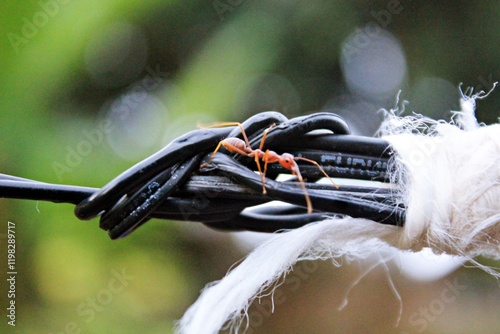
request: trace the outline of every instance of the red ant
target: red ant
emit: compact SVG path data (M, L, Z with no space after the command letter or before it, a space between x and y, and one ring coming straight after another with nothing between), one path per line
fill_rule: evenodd
M273 163L278 163L286 169L291 171L292 174L296 176L304 192L307 205L307 209L308 213L312 213L312 205L304 181L297 164L295 160L300 160L308 162L317 166L320 170L332 183L338 190L338 187L317 162L303 157L295 157L289 153L284 153L280 155L272 150L263 151L263 148L268 131L276 124L272 125L264 131L260 145L258 149L252 149L250 145L242 124L237 122L216 123L216 126L238 126L240 129L243 136L244 140L234 137L226 138L219 142L219 143L208 161L201 166L202 167L207 166L222 146L232 153L237 153L247 157L254 158L260 175L262 180L263 194L267 193L265 186L265 175L267 171L267 165ZM264 162L264 171L262 172L259 159Z

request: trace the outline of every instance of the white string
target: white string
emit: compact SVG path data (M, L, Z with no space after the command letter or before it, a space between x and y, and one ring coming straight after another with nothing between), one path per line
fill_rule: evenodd
M225 278L213 285L208 286L202 293L198 300L190 307L178 324L177 332L185 334L217 333L226 321L230 319L233 326L238 327L252 301L259 296L277 280L289 271L294 263L301 260L324 258L337 258L344 255L348 258L355 258L359 259L371 257L374 251L386 246L385 239L391 234L395 235L397 228L393 226L387 226L364 219L344 218L346 219L326 220L321 222L310 224L302 228L279 234L258 247L237 267L230 272Z
M402 184L400 196L407 209L405 226L401 234L399 247L404 249L409 248L416 251L428 246L435 252L470 256L482 255L498 259L500 255L500 124L488 126L479 126L474 115L475 99L488 96L480 93L473 96L464 95L461 101L462 111L455 113L454 121L450 124L420 117L400 118L393 112L389 114L382 130L386 133L396 133L384 137L398 153L394 161L398 181ZM426 129L428 134L414 133L416 129Z
M500 124L486 126L478 124L474 116L475 99L485 97L484 91L474 95L470 92L462 95L462 111L456 113L452 123L431 120L418 115L402 118L397 115L397 110L388 111L380 132L397 153L392 162L394 171L391 179L401 185L393 195L395 200L405 204L407 209L405 227L383 225L369 220L352 218L330 219L315 223L284 233L278 234L257 248L238 266L232 270L221 281L208 285L197 300L177 324L177 332L182 334L217 333L226 324L237 330L245 327L241 321L248 320L247 309L251 303L291 270L294 263L302 260L331 259L335 261L341 257L348 261L355 259L366 259L376 254L382 259L391 259L394 251L418 251L429 247L436 253L445 253L465 256L471 259L478 254L500 260ZM493 268L481 267L496 277L500 276ZM392 281L388 280L399 299Z

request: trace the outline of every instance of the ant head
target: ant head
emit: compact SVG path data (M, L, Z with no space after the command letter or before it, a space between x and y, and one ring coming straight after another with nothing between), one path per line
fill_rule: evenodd
M289 170L293 171L294 168L295 170L296 163L292 154L287 153L283 153L280 157L279 162L281 166Z

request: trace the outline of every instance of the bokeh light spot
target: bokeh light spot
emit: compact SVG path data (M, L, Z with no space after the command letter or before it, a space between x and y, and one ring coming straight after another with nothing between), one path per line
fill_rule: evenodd
M407 68L405 56L400 43L391 33L381 29L379 30L358 29L342 43L342 51L341 66L347 85L353 93L359 94L373 100L382 100L395 93L400 87L405 77Z

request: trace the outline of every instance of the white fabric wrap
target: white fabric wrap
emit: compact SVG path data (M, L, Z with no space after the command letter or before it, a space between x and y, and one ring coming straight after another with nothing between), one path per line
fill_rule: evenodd
M397 247L404 249L408 248L419 250L428 246L438 253L444 252L459 255L483 255L500 259L500 125L483 126L469 131L462 130L455 126L443 123L435 125L435 136L401 134L383 137L390 142L397 153L395 164L402 179L402 199L407 208L405 224Z
M390 259L395 250L418 251L428 246L435 252L465 256L471 259L478 254L500 260L500 125L478 126L474 116L474 98L464 96L462 103L462 112L457 113L453 123L438 122L416 116L401 118L389 111L381 130L381 136L389 142L396 153L391 163L392 171L391 179L398 184L393 193L394 200L403 204L407 209L405 227L384 225L368 220L355 218L329 219L276 235L255 249L243 262L220 281L207 286L197 301L191 306L177 325L176 332L184 334L217 333L226 324L238 331L241 325L250 304L292 268L294 263L301 260L332 259L337 264L336 259L343 257L346 261L376 256L381 264ZM500 273L476 263L481 268L498 277ZM420 134L423 128L428 135Z

